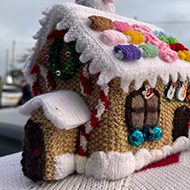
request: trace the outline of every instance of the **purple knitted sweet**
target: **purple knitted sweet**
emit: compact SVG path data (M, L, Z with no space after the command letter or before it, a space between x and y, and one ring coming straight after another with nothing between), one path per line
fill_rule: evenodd
M141 52L136 46L132 45L117 45L119 46L115 46L113 52L114 50L114 53L115 57L116 57L124 61L132 61L140 59L142 57L142 53Z

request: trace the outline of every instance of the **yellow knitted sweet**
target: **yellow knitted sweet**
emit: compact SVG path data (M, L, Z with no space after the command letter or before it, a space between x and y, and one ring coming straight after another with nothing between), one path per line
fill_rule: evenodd
M186 54L181 51L178 51L177 53L179 58L182 60L184 60L186 58Z
M131 39L129 43L134 44L140 44L144 42L144 37L140 32L136 31L126 31L122 33L129 36L130 36Z
M181 51L186 55L186 56L185 60L189 62L190 62L190 52L186 50Z

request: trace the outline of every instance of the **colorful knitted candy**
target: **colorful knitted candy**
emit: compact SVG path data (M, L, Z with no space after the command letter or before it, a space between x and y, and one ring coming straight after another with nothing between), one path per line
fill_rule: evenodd
M161 139L163 135L163 133L161 129L157 126L156 125L153 129L149 127L144 127L142 131L138 129L134 129L136 130L129 136L129 142L133 145L137 146L141 145L144 141L151 142L153 140L157 140L157 141Z
M161 36L158 37L158 38L166 43L169 43L168 39L163 35Z
M144 59L149 58L153 58L157 56L158 56L159 52L158 48L154 45L148 44L143 44L137 47L141 50L143 58L146 58Z
M129 43L134 44L140 44L144 42L144 37L140 32L131 30L132 31L126 31L122 33L128 36L130 36L130 37L131 41L130 39Z
M170 49L170 48L169 44L168 44L163 41L159 41L156 43L155 44L160 52Z
M126 22L114 21L113 24L116 30L120 32L130 31L129 30L131 31L132 30L133 30L132 26L130 25Z
M102 41L104 43L109 46L115 46L121 44L121 45L126 43L127 41L127 39L124 34L115 30L106 30L101 33L100 38Z
M169 49L162 51L159 53L159 57L166 62L171 63L177 60L178 58L178 54L176 52Z
M179 42L176 38L172 37L168 37L167 39L169 44L172 44L179 43Z
M144 138L142 133L139 129L135 129L135 130L129 137L129 142L134 145L137 146L141 145L144 141Z
M93 30L98 31L102 31L107 30L115 28L114 27L112 23L112 20L105 17L97 16L91 16L87 18L91 21L90 28Z
M140 59L142 55L141 51L135 46L133 45L117 45L119 46L115 46L113 51L114 51L115 58L116 56L119 59L126 61L132 61Z
M189 62L190 62L190 52L186 50L181 51L186 55L186 56L185 60Z
M133 24L132 26L134 30L141 32L151 32L151 29L148 27L143 25Z
M177 52L181 50L181 51L186 50L188 51L188 49L184 47L185 46L180 43L175 43L173 44L169 44L169 45L172 50Z
M162 138L163 134L162 130L157 126L156 125L153 129L154 135L153 140L160 140Z
M181 50L177 52L178 56L181 60L185 60L186 56L185 52L184 54Z
M155 30L153 31L152 31L157 37L164 36L166 38L173 36L163 31L159 31Z
M175 61L179 58L178 57L177 53L171 50L168 44L163 41L159 40L156 35L154 35L150 29L150 28L142 26L136 24L134 25L133 26L134 30L141 32L145 38L145 43L151 44L156 46L158 49L160 53L159 52L159 57L164 61L170 63ZM172 39L175 40L174 38L169 37L171 42Z
M144 128L142 133L143 133L144 140L150 142L153 140L154 136L154 132L150 127L146 127Z
M179 58L179 59L183 60L190 61L190 58L188 58L189 56L189 52L187 48L183 45L180 43L179 42L176 38L172 37L172 36L160 31L153 31L153 32L160 40L165 42L169 44L171 50L176 51ZM164 48L166 50L161 50L160 57L164 60L172 60L172 58L176 57L178 57L173 54L175 53L172 53L173 55L170 59L166 58L164 54L169 55L167 56L171 56L171 51L170 54L167 49L169 48ZM164 46L160 46L159 48L158 46L158 49L163 48L163 47ZM162 43L163 45L163 42Z

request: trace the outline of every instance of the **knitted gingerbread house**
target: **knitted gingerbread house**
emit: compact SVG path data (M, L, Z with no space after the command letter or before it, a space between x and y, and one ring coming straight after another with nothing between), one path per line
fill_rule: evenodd
M25 75L33 84L32 89L35 97L19 109L22 113L31 116L26 124L23 145L22 164L24 174L34 181L60 179L75 172L100 179L119 179L125 177L149 164L162 159L185 149L189 146L188 131L190 115L190 94L188 78L190 77L190 60L189 51L173 37L158 27L129 18L122 17L114 13L113 1L101 1L105 7L100 6L101 10L84 6L86 1L78 0L79 4L67 3L53 6L44 12L45 18L40 21L42 27L34 37L37 41L32 53L28 58L23 71ZM98 8L97 0L90 0L86 2L96 2L93 7Z

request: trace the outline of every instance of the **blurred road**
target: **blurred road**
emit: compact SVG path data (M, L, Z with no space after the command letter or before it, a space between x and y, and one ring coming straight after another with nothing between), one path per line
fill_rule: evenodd
M25 124L29 117L27 116L21 115L19 112L19 107L14 107L16 108L6 108L0 109L0 135L4 136L18 140L21 140L23 136L23 131Z
M17 152L18 152L22 150L22 141L23 137L24 129L25 124L28 119L28 117L20 114L19 111L19 107L15 107L13 108L4 108L0 109L0 157L3 156Z

